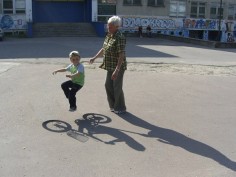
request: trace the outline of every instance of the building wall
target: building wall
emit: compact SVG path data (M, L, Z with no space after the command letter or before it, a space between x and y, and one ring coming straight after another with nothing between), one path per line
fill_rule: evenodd
M69 1L65 0L55 0L51 1L45 0L37 1L39 0L23 0L20 4L21 12L18 12L16 0L12 0L12 7L10 11L4 8L3 4L3 0L0 0L0 26L5 32L10 31L17 31L27 30L28 25L27 23L31 22L35 23L42 22L52 23L59 22L63 22L67 23L74 22L91 22L92 18L92 0Z
M169 16L168 12L169 12L168 4L163 7L151 7L147 6L147 0L142 0L142 6L127 6L123 5L123 0L117 0L117 15L132 15L149 16Z
M151 7L147 5L148 0L142 0L142 5L140 6L133 6L128 5L128 6L123 4L123 0L117 0L117 15L130 15L149 16L163 16L165 17L170 15L170 4L171 0L164 0L164 6L161 6ZM220 0L186 0L186 10L185 17L190 18L191 2L202 2L206 3L206 9L205 18L210 18L210 13L211 3L216 3L220 4ZM222 0L222 4L224 8L224 10L223 19L227 19L228 11L229 4L235 4L236 6L236 0Z
M0 13L0 26L5 32L9 31L18 30L26 30L27 28L26 16L24 15L1 15Z
M211 5L215 2L219 5L220 0L188 0L184 1L186 4L186 12L183 17L179 18L172 16L170 18L170 7L173 1L180 1L178 0L164 0L164 4L160 6L154 6L152 7L147 5L148 0L141 0L141 5L136 6L132 5L124 5L123 0L113 0L112 3L116 6L114 14L102 14L107 18L113 15L118 15L123 17L123 23L122 30L135 33L140 24L145 29L148 24L150 24L154 33L159 32L165 34L182 36L187 37L194 37L206 40L210 40L215 39L218 31L221 30L221 41L227 41L228 35L236 39L236 24L235 20L227 20L228 14L228 8L230 4L234 4L236 9L236 0L222 0L224 11L223 17L220 24L218 19L211 19L210 13ZM51 1L44 1L36 2L36 0L26 0L26 5L25 14L3 14L4 10L2 6L4 0L0 0L0 26L5 30L27 29L27 22L46 22L50 23L57 22L79 22L83 21L90 22L95 21L98 19L95 15L99 15L95 6L99 5L98 1L94 0L86 0L77 2L77 6L65 6L76 2L63 1L61 0L59 2ZM202 2L206 3L205 10L205 18L190 18L191 2ZM105 7L104 12L112 13ZM41 11L45 8L47 8L45 12ZM112 2L107 0L106 3Z
M175 18L168 18L148 16L122 16L122 25L121 30L125 33L137 33L139 25L143 27L143 32L146 33L146 28L149 24L151 26L153 34L159 33L169 35L188 37L206 40L213 40L217 41L219 36L218 37L219 27L219 19L209 19ZM221 34L220 40L223 42L232 42L236 41L236 21L230 20L222 20L220 27Z
M33 21L36 23L70 23L87 22L91 22L91 5L90 1L62 1L64 0L58 1L38 1L34 0L33 3Z
M129 5L128 6L123 4L123 1L117 1L117 15L121 15L123 23L122 30L129 33L136 33L138 29L138 25L143 27L143 32L145 33L147 25L150 25L153 33L159 33L171 35L196 38L206 40L219 40L219 36L222 42L229 42L236 41L236 20L228 20L228 8L230 4L235 5L235 15L236 13L236 0L222 0L223 13L223 17L219 19L219 17L213 18L210 13L212 5L215 4L218 9L220 6L220 0L188 0L184 1L186 9L185 13L183 17L174 16L170 16L170 7L173 1L179 1L177 0L164 0L164 6L159 6L151 7L147 5L148 0L142 0L141 6ZM193 2L205 3L205 14L204 18L191 18L191 3Z
M186 6L187 4L186 8L187 12L186 10L186 17L190 17L191 3L192 2L201 2L206 3L206 17L204 18L211 18L210 15L210 9L212 5L212 3L214 3L218 4L219 7L220 3L220 0L188 0ZM233 4L236 5L236 0L222 0L222 6L224 9L223 15L223 19L227 19L228 15L228 10L229 4Z
M80 22L84 22L85 20L85 12L86 8L84 7L84 3L80 2L52 2L38 1L34 1L33 5L33 19L35 23L51 23L67 23Z

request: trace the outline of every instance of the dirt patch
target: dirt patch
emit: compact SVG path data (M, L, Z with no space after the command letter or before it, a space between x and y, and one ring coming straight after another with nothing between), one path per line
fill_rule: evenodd
M236 76L236 66L222 66L206 65L202 65L182 64L177 64L153 63L128 63L127 69L128 71L141 72L147 72L166 73L179 73L191 75L205 75L224 76ZM94 69L99 67L100 63L96 63L92 65L86 64L84 64L86 68L90 69Z
M7 62L1 62L0 65L0 74L6 72L12 68L19 65L19 63Z
M190 64L176 63L138 63L132 62L134 63L128 63L127 68L128 71L135 72L146 72L167 73L177 73L191 75L202 75L223 76L236 76L236 65L225 66L209 65ZM60 65L64 67L69 64L67 60L58 61L38 60L28 61L30 60L24 61L26 60L20 61L18 59L18 62L1 62L0 73L6 72L10 69L20 64L20 63L37 64L45 64L45 63L49 64ZM87 62L83 62L83 63L86 69L97 69L102 64L99 62L95 63L91 65Z

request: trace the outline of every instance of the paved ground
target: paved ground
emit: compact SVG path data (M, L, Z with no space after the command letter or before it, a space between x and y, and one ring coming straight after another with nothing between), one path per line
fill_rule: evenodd
M104 86L105 71L98 68L100 60L93 65L87 65L88 58L94 55L104 42L102 38L37 38L33 39L8 39L0 43L0 158L0 177L7 177L49 177L54 176L63 177L68 176L75 177L79 176L90 177L187 177L236 177L236 118L236 89L236 49L214 49L157 39L133 38L127 38L127 54L129 63L124 82L124 89L128 111L125 115L119 116L112 113L108 110ZM86 69L86 86L77 94L78 106L78 111L72 113L68 111L68 104L60 88L60 83L66 80L64 74L60 73L55 76L51 74L54 69L65 66L68 62L67 55L72 50L80 50Z

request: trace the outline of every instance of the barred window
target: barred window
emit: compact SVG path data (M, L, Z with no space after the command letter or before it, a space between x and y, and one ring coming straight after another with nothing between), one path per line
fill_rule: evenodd
M229 4L228 11L228 20L236 20L236 4Z
M26 4L26 1L24 0L3 0L3 14L24 14L25 12L26 6L25 8Z
M116 4L116 1L118 0L98 0L98 4Z
M169 16L172 17L185 17L186 15L186 1L184 0L170 0L170 12Z
M0 14L4 13L3 12L2 5L2 1L0 1Z
M190 17L193 18L205 18L205 15L206 3L202 2L191 2L191 8Z
M13 14L13 1L11 0L3 0L3 13L6 14Z
M25 12L25 7L26 6L25 2L26 4L25 0L15 0L15 13L18 14L24 14Z
M146 5L151 6L164 6L164 0L148 0L148 4Z
M224 5L223 3L221 8L220 5L220 3L211 3L210 14L210 18L215 19L219 19L220 17L223 18L224 9ZM221 13L221 17L220 15Z
M141 0L124 0L123 3L123 5L127 5L140 6L142 5Z

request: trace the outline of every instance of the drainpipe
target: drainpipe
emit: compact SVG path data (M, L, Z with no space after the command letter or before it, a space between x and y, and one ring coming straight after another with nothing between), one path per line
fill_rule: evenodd
M222 13L222 0L220 0L220 8L219 19L219 23L218 36L218 41L221 41L221 27Z
M27 30L27 37L29 37L29 38L33 37L33 27L32 12L32 0L26 0L26 14Z

